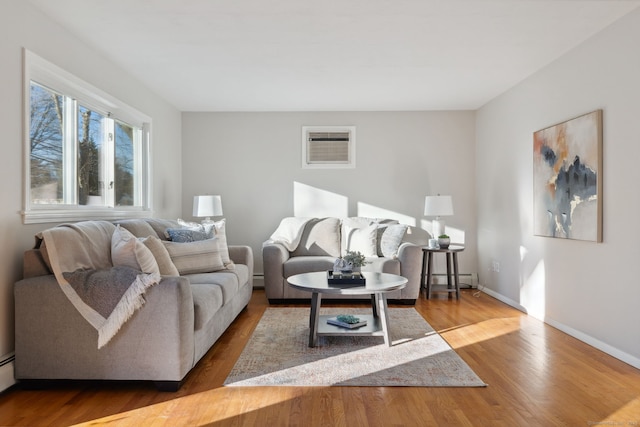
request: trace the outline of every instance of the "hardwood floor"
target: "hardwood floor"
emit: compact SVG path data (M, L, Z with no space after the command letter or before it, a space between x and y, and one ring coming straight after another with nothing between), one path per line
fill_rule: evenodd
M59 426L82 425L145 426L432 426L568 426L603 425L629 426L640 425L640 371L589 346L484 294L475 297L472 290L463 290L460 301L439 295L430 300L419 299L415 307L489 386L485 388L338 387L222 387L223 383L268 304L263 291L257 289L249 306L189 375L178 393L158 392L148 383L58 383L44 390L24 390L18 385L0 394L0 426Z

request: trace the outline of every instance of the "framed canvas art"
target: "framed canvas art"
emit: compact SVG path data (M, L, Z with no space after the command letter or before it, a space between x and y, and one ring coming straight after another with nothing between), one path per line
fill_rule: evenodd
M534 234L539 236L600 242L602 241L602 110L598 110L535 132L533 136L534 226Z

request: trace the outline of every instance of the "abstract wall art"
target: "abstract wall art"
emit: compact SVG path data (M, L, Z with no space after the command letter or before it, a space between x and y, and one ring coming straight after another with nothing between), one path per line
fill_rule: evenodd
M535 132L533 136L534 226L534 235L558 238L602 242L602 110L598 110Z

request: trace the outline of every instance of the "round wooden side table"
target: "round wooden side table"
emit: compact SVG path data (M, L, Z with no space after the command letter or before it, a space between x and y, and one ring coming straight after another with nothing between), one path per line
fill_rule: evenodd
M441 286L432 284L432 271L433 255L437 253L443 253L446 255L447 275L447 281L446 288L441 290L449 293L456 292L456 299L459 299L460 289L457 253L464 251L464 246L458 245L451 245L447 248L430 248L426 246L422 247L423 255L421 281L421 286L426 289L426 298L430 299L433 286ZM452 270L452 259L453 261L453 273Z

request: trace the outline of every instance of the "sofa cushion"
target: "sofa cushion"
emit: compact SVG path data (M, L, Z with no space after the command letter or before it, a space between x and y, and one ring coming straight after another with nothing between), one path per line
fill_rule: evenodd
M118 225L115 229L112 235L111 246L111 258L114 266L126 266L147 273L160 273L158 264L152 252L137 238L128 230Z
M222 306L224 301L223 292L220 286L209 284L192 284L191 289L193 298L194 308L194 326L195 330L198 330L208 323L210 320Z
M159 268L160 274L166 276L179 276L180 274L172 260L168 251L160 239L154 235L152 235L145 238L141 239L145 245L151 252L155 258Z
M248 283L250 278L249 275L249 268L247 265L241 264L236 264L234 270L230 270L238 277L238 282L239 284L243 284Z
M308 221L304 228L298 247L292 253L292 257L305 256L331 256L335 258L340 257L340 220L337 218L323 218L321 219L315 218Z
M167 250L180 275L198 273L211 272L221 270L225 268L220 255L217 238L199 241L180 243L176 242L166 241L162 242Z
M169 228L178 228L179 226L178 222L174 220L161 219L153 218L144 219L153 229L156 233L157 237L158 237L162 240L167 240L166 230Z
M226 271L220 271L213 273L203 273L186 275L192 285L209 285L219 287L221 290L223 298L223 305L230 301L238 293L239 285L238 276L232 271L224 270Z
M298 274L316 271L328 271L333 269L334 262L336 258L331 256L298 256L289 258L283 265L283 272L285 278L293 275Z
M374 257L372 258L367 258L368 264L362 267L362 271L380 272L401 275L401 263L399 259L395 258L396 259L381 257Z

